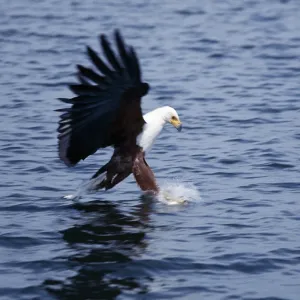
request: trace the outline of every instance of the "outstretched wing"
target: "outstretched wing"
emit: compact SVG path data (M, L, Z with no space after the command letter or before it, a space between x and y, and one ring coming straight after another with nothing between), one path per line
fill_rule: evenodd
M141 73L138 59L134 50L132 47L126 46L119 31L115 31L115 38L118 56L113 51L105 35L100 36L100 43L107 62L98 56L95 51L87 46L87 53L94 67L93 69L78 65L78 72L79 84L70 85L70 89L77 95L73 98L69 99L62 98L59 100L73 105L69 108L59 109L61 113L58 130L59 148L59 157L69 166L74 165L88 156L96 152L98 148L103 148L109 146L118 146L131 142L135 143L137 135L141 132L145 122L141 110L141 97L147 94L149 88L148 84L141 81Z

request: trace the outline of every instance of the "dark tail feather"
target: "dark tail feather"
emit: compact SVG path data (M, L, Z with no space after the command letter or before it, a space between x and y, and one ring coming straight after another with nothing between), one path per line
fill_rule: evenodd
M92 177L89 182L90 182L90 189L95 191L96 190L100 189L105 188L107 180L108 162L107 164L101 167Z
M122 181L131 174L131 170L130 168L124 171L119 172L113 163L109 162L98 170L93 176L90 181L93 182L93 185L95 189L100 189L104 188L106 190L110 189Z
M108 169L108 163L106 164L99 169L92 177L92 179L93 179L104 173L106 173Z

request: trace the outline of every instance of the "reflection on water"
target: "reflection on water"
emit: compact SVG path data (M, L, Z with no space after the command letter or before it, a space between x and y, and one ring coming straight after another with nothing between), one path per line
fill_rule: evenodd
M68 244L73 253L68 258L71 267L77 274L63 282L52 279L48 279L44 283L49 293L61 299L109 299L114 298L122 292L134 291L136 293L143 293L147 291L147 282L152 278L141 270L135 270L135 267L131 263L133 259L137 259L147 246L147 242L145 238L146 232L149 228L148 224L149 220L149 213L152 203L151 199L146 197L141 197L141 199L132 212L122 212L116 204L105 201L96 201L88 203L77 203L72 206L79 212L78 221L71 227L62 232L64 241Z

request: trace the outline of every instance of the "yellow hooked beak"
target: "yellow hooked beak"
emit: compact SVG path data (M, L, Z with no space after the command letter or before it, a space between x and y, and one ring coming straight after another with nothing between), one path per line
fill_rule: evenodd
M179 119L171 119L170 122L179 132L182 130L182 124Z

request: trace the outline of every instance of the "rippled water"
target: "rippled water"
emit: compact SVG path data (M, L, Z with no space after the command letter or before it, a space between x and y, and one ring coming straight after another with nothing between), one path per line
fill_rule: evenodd
M109 299L117 297L121 299L299 299L300 289L300 208L299 204L300 184L299 154L300 150L299 88L300 66L300 7L297 1L256 0L250 1L187 1L50 1L16 0L2 3L0 14L0 171L1 200L0 217L0 299ZM74 80L75 64L86 63L85 45L98 46L96 36L101 33L111 34L115 28L120 28L127 41L136 47L143 67L144 80L151 84L151 91L143 103L145 112L158 106L171 105L176 108L184 124L184 130L179 134L167 126L147 158L161 184L169 187L175 184L193 185L202 198L187 205L168 205L142 197L132 177L112 191L85 196L84 203L75 203L62 197L71 193L107 161L111 153L109 149L100 152L70 170L58 160L56 133L58 117L54 110L63 106L55 98L71 96L65 85Z

